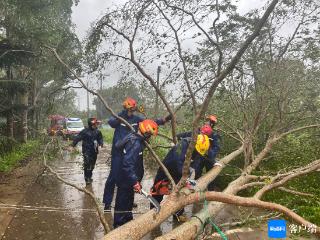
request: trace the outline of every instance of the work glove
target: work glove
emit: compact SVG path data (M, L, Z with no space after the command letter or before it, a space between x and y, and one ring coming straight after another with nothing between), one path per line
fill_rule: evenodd
M212 165L214 166L218 166L222 167L222 164L218 162L216 162Z
M195 180L188 178L186 182L186 183L185 187L189 189L190 190L195 190L197 184L196 180Z
M137 193L141 193L142 187L140 183L141 182L136 182L136 183L133 187L135 192Z

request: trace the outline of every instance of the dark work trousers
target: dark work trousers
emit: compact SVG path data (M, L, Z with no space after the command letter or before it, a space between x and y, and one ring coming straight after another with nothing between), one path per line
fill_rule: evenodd
M113 199L116 182L115 184L115 178L119 168L119 164L123 156L122 152L118 150L115 148L113 148L111 154L111 166L109 174L105 184L104 192L103 197L103 202L107 207L112 205L111 204Z
M97 157L97 154L95 153L93 154L83 154L84 160L83 166L84 170L84 176L85 180L91 179L92 177L92 173L95 166L96 161Z
M109 175L106 181L104 191L103 198L103 202L105 205L106 206L110 206L112 202L114 193L115 185L115 180L113 176L112 171L110 171Z
M197 179L201 177L202 175L203 169L205 166L206 172L210 171L213 167L214 163L213 163L210 161L206 159L202 161L200 165L200 171L196 171L199 173L197 175L196 173L195 179ZM208 184L208 189L209 191L213 191L214 189L214 179L212 182Z
M134 197L134 192L133 187L124 187L118 186L117 191L115 203L114 224L113 224L115 229L116 228L128 222L133 219L132 211L133 207ZM117 213L117 211L129 211L127 212L121 213Z

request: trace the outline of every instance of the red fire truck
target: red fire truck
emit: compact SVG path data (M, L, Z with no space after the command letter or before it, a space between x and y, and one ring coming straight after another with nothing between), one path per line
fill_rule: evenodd
M50 127L47 129L48 135L52 136L57 135L62 135L63 125L64 127L64 121L65 117L60 115L51 115L47 118L50 120Z

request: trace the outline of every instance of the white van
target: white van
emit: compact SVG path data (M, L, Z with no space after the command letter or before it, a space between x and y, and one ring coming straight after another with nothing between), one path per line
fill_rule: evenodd
M64 137L67 138L71 138L76 135L80 133L84 128L84 125L81 119L79 118L65 118L64 124L64 128L62 132Z

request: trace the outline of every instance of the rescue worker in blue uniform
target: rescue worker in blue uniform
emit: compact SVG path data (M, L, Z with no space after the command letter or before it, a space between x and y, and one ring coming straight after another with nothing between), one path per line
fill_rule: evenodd
M115 185L115 177L119 168L119 163L123 153L119 151L115 146L118 141L124 139L124 137L128 135L131 131L127 126L115 117L111 117L108 122L111 127L115 129L114 133L113 138L111 153L111 167L110 172L105 184L103 199L103 202L105 206L105 210L110 210L111 205L114 193ZM137 132L138 128L138 124L145 119L144 118L133 114L137 108L137 104L135 100L129 97L128 96L123 103L124 110L118 114L119 116L126 120ZM167 118L161 119L156 119L155 122L159 125L164 125L167 121L172 120L170 116L165 117Z
M123 152L123 157L119 159L119 168L116 175L114 176L117 187L117 192L115 204L114 223L114 229L133 219L132 212L133 205L134 199L134 192L140 193L142 188L141 183L144 174L143 155L143 151L145 147L144 140L148 140L152 136L156 136L158 131L158 127L157 123L150 119L146 119L139 123L138 132L128 134L125 138L118 141L115 146L118 150Z
M103 147L103 138L101 132L97 128L98 122L96 118L89 118L88 121L88 127L82 130L78 135L74 137L73 142L71 146L74 147L76 146L78 142L82 141L82 152L84 160L83 166L84 170L84 176L86 184L91 184L93 180L92 179L92 173L95 166L96 161L98 152L98 146Z
M182 176L182 172L186 154L191 138L182 138L176 146L172 147L168 153L163 161L163 163L168 170L176 184L178 183ZM197 137L195 148L192 154L190 167L196 170L199 169L199 166L203 160L203 158L208 151L210 147L210 142L208 136L200 133ZM163 182L168 182L168 179L163 170L159 168L156 175L153 186L151 189L151 193L156 193L152 196L160 203L164 197L161 193L157 193L159 189L157 189L158 183ZM183 209L179 211L174 215L180 222L179 217L183 214ZM153 207L151 204L150 206L152 209Z

